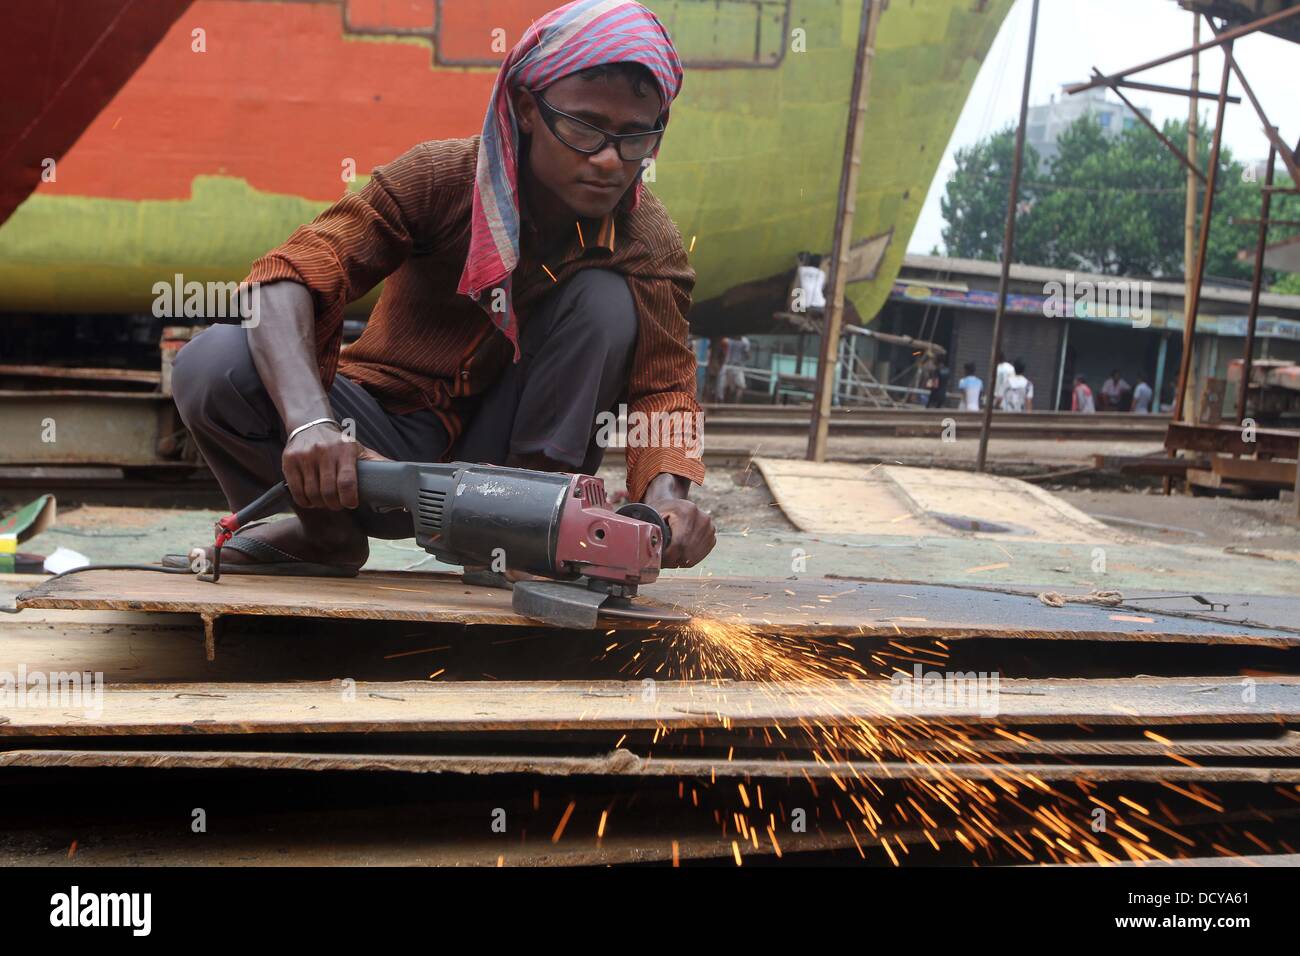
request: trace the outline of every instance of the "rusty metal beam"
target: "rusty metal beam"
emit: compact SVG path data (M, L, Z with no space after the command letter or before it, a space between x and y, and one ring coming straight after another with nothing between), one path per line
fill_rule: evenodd
M1247 218L1240 218L1230 217L1228 225L1253 226L1266 225L1270 226L1293 227L1300 226L1300 220ZM1261 191L1267 194L1273 191L1267 188Z
M1257 323L1259 299L1262 281L1263 261L1269 228L1269 217L1272 194L1266 190L1261 192L1261 208L1253 268L1251 289L1247 320L1247 328L1243 349L1243 364L1237 399L1237 418L1239 423L1244 422L1253 360L1253 353ZM1273 183L1275 159L1277 151L1275 146L1270 149L1267 162L1265 185L1270 187Z
M0 432L6 439L0 450L0 465L99 465L128 467L177 464L180 446L176 439L175 408L169 397L154 393L118 391L64 390L0 390Z
M1119 80L1112 84L1109 84L1112 88L1116 86L1143 91L1182 96L1197 99L1206 99L1213 100L1217 99L1217 94L1211 91L1195 90L1127 80ZM1228 102L1235 105L1241 102L1241 97L1229 95Z
M1263 108L1232 53L1232 46L1230 42L1224 49L1225 55L1263 126L1263 131L1287 168L1293 184L1300 185L1300 167L1292 150L1281 138L1278 128L1271 123ZM1214 25L1212 21L1207 21L1216 35L1221 35L1222 31Z
M1173 418L1174 422L1182 422L1193 351L1197 315L1203 285L1209 236L1218 171L1231 59L1231 40L1226 44L1215 125L1208 165L1208 172L1199 235L1195 278L1188 303L1184 332L1183 350L1177 382Z
M992 424L994 401L993 393L1001 349L1002 330L1006 309L1010 267L1014 253L1015 221L1018 207L1024 145L1027 129L1027 115L1040 0L1033 0L1019 113L1015 141L1002 248L997 303L995 312L989 353L988 376L975 470L982 473L986 469L988 445Z
M1165 444L1170 451L1181 450L1231 454L1239 456L1261 455L1272 458L1295 459L1300 448L1300 432L1275 429L1255 429L1255 442L1245 442L1240 425L1201 425L1175 422L1170 424Z
M1065 87L1065 92L1071 95L1101 86L1107 86L1118 80L1125 79L1130 76L1202 51L1223 45L1300 14L1300 5L1296 5L1238 27L1225 31L1214 39L1158 58L1098 79Z
M1166 135L1122 93L1118 84L1111 84L1110 88L1135 117L1149 129L1158 139L1184 166L1191 173L1204 184L1206 176L1185 153L1172 143ZM1101 76L1100 72L1094 65L1093 72L1095 76Z

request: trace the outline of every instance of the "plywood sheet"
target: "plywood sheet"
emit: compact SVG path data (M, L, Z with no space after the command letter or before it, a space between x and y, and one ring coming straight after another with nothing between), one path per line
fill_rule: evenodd
M793 779L849 777L897 780L933 778L936 768L926 763L829 762L822 760L678 757L641 757L623 749L596 756L533 756L340 753L253 751L23 749L0 751L0 767L186 769L396 772L420 774L655 777ZM942 773L945 778L985 780L1035 778L1046 781L1235 783L1300 784L1300 768L1264 766L1202 766L1131 764L1064 764L998 761L987 763L944 763Z
M899 637L1069 639L1251 644L1282 647L1300 646L1300 631L1241 624L1233 621L1074 604L1059 608L1047 607L1034 596L968 587L833 578L773 579L670 576L642 589L644 604L683 609L692 615L750 626L769 634L887 640ZM59 608L196 613L213 618L236 615L537 626L537 622L514 613L506 590L465 586L456 575L419 572L365 572L353 579L289 578L231 574L215 585L190 575L159 574L141 570L101 570L48 580L17 598L21 608Z
M53 736L524 731L799 726L803 722L840 725L861 723L1052 724L1273 724L1300 720L1300 677L1255 680L1248 695L1238 678L1146 678L1091 680L1001 680L996 689L950 703L924 698L896 700L890 681L847 681L818 684L778 682L657 682L649 694L643 681L353 682L346 681L257 684L108 685L100 696L57 707L18 706L0 700L0 736Z
M863 534L896 536L973 537L1007 541L1019 538L1058 543L1105 543L1123 540L1123 536L1048 492L1017 479L957 470L757 458L753 460L785 515L802 531L821 534ZM1009 528L1004 532L969 531L941 521L940 515L952 515L988 526Z

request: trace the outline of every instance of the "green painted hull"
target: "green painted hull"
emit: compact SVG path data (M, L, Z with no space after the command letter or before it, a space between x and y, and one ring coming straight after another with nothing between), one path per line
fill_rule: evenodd
M738 20L732 33L720 29L722 11L739 16L740 5L650 1L677 36L688 64L685 91L677 103L651 188L665 200L684 238L698 275L697 303L735 286L788 271L800 250L827 251L830 247L860 6L855 0L768 1L756 49L750 20ZM325 208L330 200L256 188L245 177L222 175L223 157L196 155L187 195L154 199L80 193L67 178L30 196L0 229L0 312L148 312L155 284L181 272L187 281L241 279L251 261ZM889 234L875 277L850 284L848 293L862 316L873 316L888 295L929 185L976 74L1012 1L1008 0L895 0L882 16L873 71L854 227L855 240ZM107 162L121 178L150 177L149 151L185 151L185 140L117 151L93 145L110 135L111 103L69 154L69 160ZM423 38L367 38L366 43L425 54ZM490 86L491 67L461 67L455 76L478 75ZM753 64L700 67L699 62L736 59L747 55ZM790 33L803 29L807 49L792 51ZM450 128L434 135L464 135L473 129ZM183 17L174 28L188 35L188 21ZM157 67L152 56L140 73ZM428 67L436 84L440 67Z

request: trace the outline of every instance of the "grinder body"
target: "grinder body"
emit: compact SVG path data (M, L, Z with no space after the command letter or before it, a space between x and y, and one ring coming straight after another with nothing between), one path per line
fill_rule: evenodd
M685 620L686 614L631 607L638 585L655 581L672 534L661 516L646 504L630 504L616 512L607 509L603 483L593 476L543 472L489 465L357 460L359 507L382 512L400 510L410 514L414 536L421 547L448 564L474 565L525 572L550 580L517 581L513 586L512 606L517 613L565 627L595 628L600 614L629 618ZM211 581L220 580L221 547L246 523L278 512L290 503L287 485L282 481L248 506L217 521Z
M567 581L582 576L618 587L617 593L630 597L638 584L653 582L658 576L666 535L666 526L608 510L602 481L594 477L461 463L361 462L357 462L359 506L381 511L401 509L411 513L416 543L439 559L450 564L486 564Z

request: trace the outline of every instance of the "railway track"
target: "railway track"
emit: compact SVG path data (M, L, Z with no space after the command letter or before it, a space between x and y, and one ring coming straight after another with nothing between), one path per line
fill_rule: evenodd
M1167 414L1139 415L1113 412L1084 415L1068 412L1045 411L1024 413L993 413L992 434L1004 438L1067 440L1083 439L1163 442L1170 418ZM983 413L945 409L894 409L836 408L832 413L829 426L832 433L905 437L943 437L946 432L958 440L978 437ZM704 407L706 434L729 433L804 434L810 426L811 408L805 405L729 405L711 404Z

